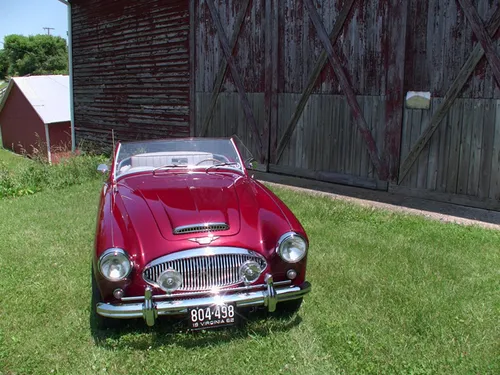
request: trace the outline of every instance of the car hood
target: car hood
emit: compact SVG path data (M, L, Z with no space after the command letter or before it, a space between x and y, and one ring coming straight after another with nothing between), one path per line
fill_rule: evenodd
M141 176L141 178L130 178L126 180L126 187L131 189L145 200L150 211L162 236L169 240L181 240L185 235L174 234L174 229L194 227L211 223L227 224L228 229L217 233L217 235L228 236L237 234L240 230L240 205L233 178L229 176L216 174L178 173L167 173L157 176ZM196 231L188 233L192 237L201 233Z
M273 251L280 236L293 228L290 221L293 216L267 188L251 178L235 173L185 173L169 172L156 176L149 174L127 176L118 182L114 215L117 224L113 242L113 246L125 246L136 253L139 263L145 264L155 258L175 252L205 246L204 242L199 244L196 239L208 237L206 232L182 234L174 234L174 228L205 223L226 223L230 228L226 230L211 232L215 237L209 246L239 247L256 251L265 256L269 256ZM293 227L301 228L295 221Z

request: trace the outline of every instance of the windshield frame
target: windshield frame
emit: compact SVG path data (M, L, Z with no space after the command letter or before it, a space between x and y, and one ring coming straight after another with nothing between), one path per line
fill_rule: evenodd
M114 182L128 176L145 173L151 173L155 174L156 170L166 171L165 172L173 170L191 173L197 172L198 173L219 172L222 168L233 172L248 176L248 172L245 164L242 158L241 152L234 141L233 137L186 137L184 138L177 138L155 139L135 141L122 141L118 142L113 158L112 173L112 181ZM219 166L215 165L205 165L195 166L191 165L170 167L167 166L163 167L150 168L117 174L118 167L122 161L128 159L126 158L120 161L118 160L122 146L127 145L145 143L188 141L198 141L196 140L211 141L228 141L234 149L236 158L235 163L239 163L239 167L228 165L223 165Z

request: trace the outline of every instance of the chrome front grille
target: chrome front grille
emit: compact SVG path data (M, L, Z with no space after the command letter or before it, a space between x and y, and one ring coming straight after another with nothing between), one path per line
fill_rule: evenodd
M207 232L224 231L229 229L229 225L225 223L203 223L199 224L196 224L178 227L174 229L173 234L185 234L192 233Z
M241 265L247 261L252 260L257 261L261 266L263 272L267 265L265 259L256 253L247 250L234 248L209 248L184 251L160 258L150 263L145 269L143 273L143 277L146 282L156 286L158 278L166 269L174 269L182 274L183 281L179 291L197 291L210 290L214 288L222 288L238 284L243 281L239 274L239 269Z

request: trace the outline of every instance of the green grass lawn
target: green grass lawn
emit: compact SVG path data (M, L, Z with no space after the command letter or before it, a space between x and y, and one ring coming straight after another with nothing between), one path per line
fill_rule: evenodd
M2 164L10 169L14 169L17 167L19 167L33 162L29 159L20 155L14 153L8 150L2 148L0 142L0 164Z
M429 221L421 218L363 208L322 197L311 197L279 188L277 192L303 222L311 241L308 276L314 287L297 316L281 320L251 320L244 328L194 334L186 333L182 324L169 324L164 321L152 329L145 328L141 321L132 323L120 333L109 331L92 333L89 324L90 280L90 260L100 182L96 181L57 191L46 191L21 198L0 200L0 374L316 374L500 374L500 232Z

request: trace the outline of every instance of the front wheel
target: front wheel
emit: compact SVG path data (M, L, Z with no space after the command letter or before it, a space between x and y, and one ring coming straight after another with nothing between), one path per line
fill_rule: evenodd
M109 328L118 328L121 322L119 319L115 319L107 318L102 316L97 313L97 303L102 302L102 298L95 279L93 268L92 267L91 274L92 293L91 300L91 310L90 323L92 327L97 329L102 330Z

